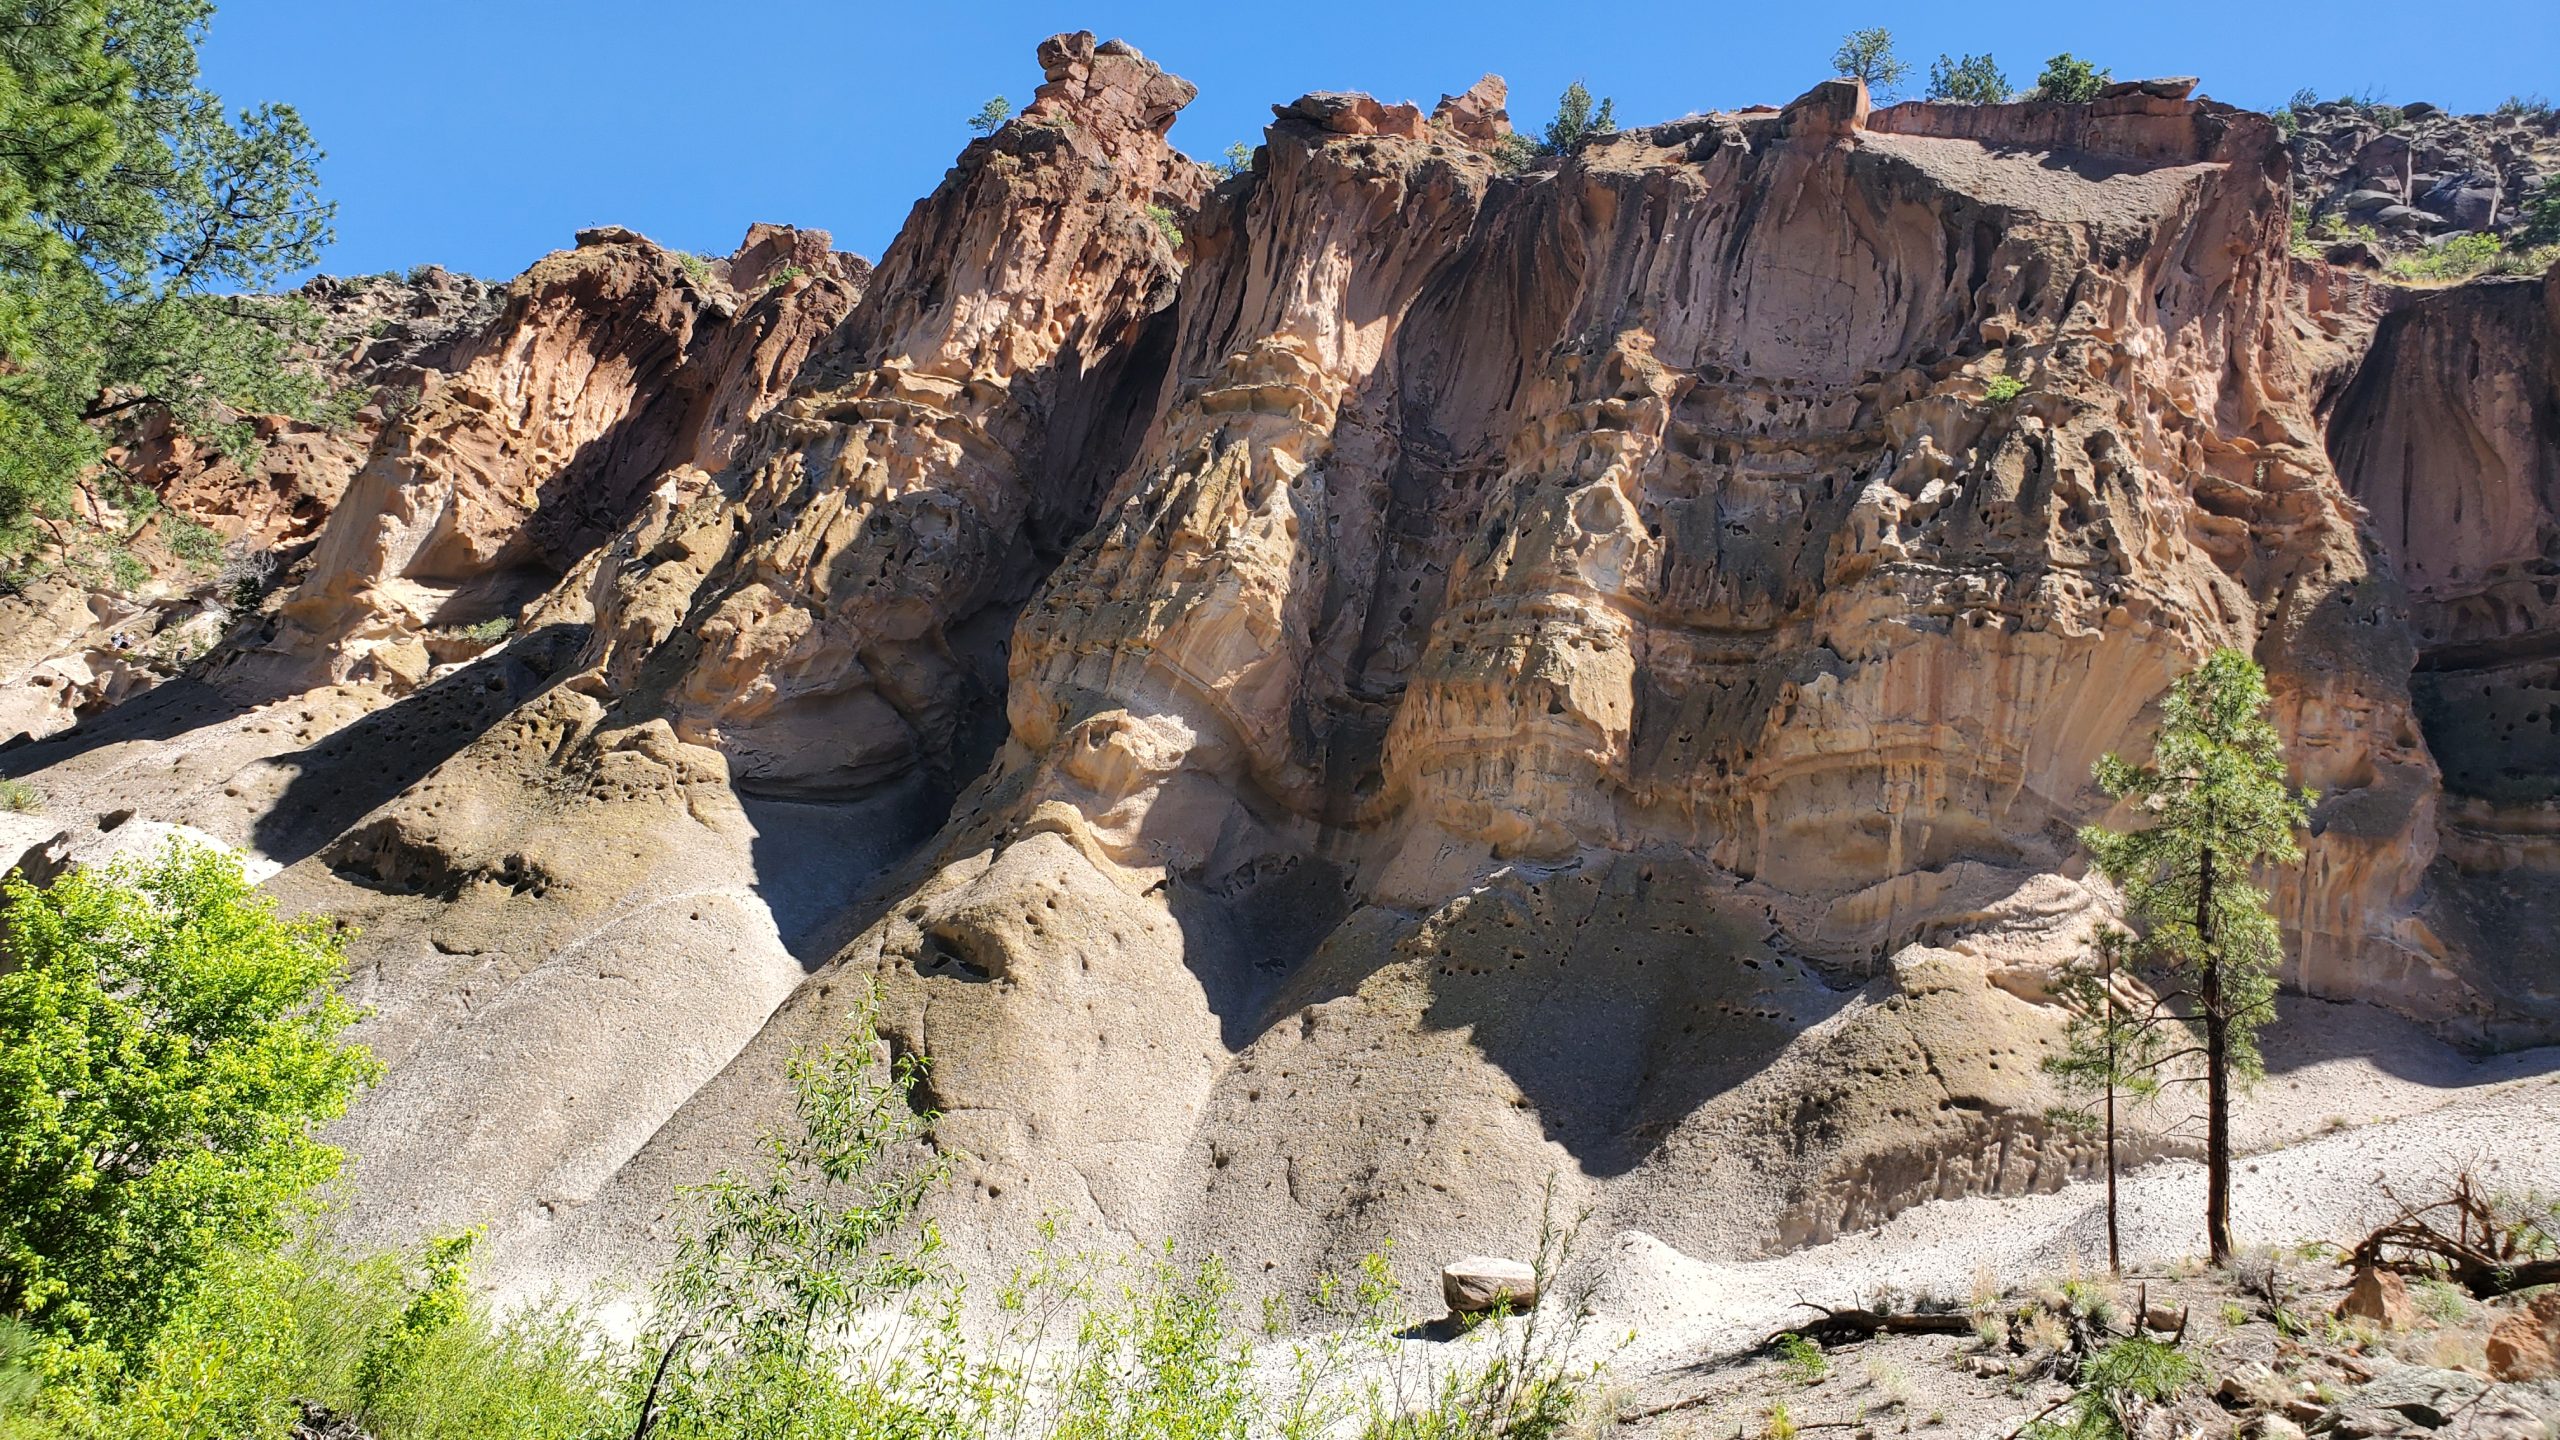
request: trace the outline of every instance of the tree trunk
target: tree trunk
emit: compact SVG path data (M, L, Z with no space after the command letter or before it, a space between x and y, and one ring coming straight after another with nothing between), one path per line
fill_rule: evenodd
M2216 857L2210 845L2201 854L2196 924L2199 940L2199 1000L2205 1022L2207 1117L2207 1191L2206 1218L2210 1260L2217 1265L2228 1265L2234 1252L2230 1222L2229 1040L2230 1018L2223 987L2223 970L2213 934L2212 915Z
M2116 1091L2120 1060L2120 1033L2113 987L2114 958L2111 950L2102 951L2103 1032L2107 1040L2105 1107L2106 1221L2110 1274L2118 1279L2122 1277L2118 1197L2118 1148L2116 1118Z

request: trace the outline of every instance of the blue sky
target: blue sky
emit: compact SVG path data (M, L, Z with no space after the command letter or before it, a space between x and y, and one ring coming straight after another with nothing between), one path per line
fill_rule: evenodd
M1043 36L1079 27L1126 39L1202 90L1173 132L1177 145L1202 158L1259 135L1273 104L1314 89L1357 89L1426 105L1491 70L1510 80L1515 123L1541 123L1570 79L1615 97L1624 125L1793 96L1827 73L1826 58L1845 29L1884 24L1919 68L1940 52L1992 51L2015 84L2029 83L2045 56L2067 49L2127 76L2198 73L2212 97L2268 107L2302 86L2484 110L2513 92L2560 94L2560 2L2477 0L2448 11L2406 3L2064 3L1663 5L1290 3L877 5L846 0L768 0L751 6L636 0L229 0L215 17L205 53L207 83L236 105L269 98L297 104L329 154L323 177L341 212L325 270L353 274L433 262L492 277L511 276L586 224L625 223L673 246L726 253L752 220L814 225L874 259L970 136L963 121L992 94L1025 104L1039 79L1032 51Z

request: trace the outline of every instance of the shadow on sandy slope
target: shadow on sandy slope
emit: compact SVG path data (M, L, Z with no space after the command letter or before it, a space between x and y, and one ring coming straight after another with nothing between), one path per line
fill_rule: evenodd
M309 748L275 757L269 764L295 772L276 802L254 825L253 838L258 850L287 866L316 853L370 811L404 791L550 683L585 643L585 627L554 625L531 630L393 704L369 714Z

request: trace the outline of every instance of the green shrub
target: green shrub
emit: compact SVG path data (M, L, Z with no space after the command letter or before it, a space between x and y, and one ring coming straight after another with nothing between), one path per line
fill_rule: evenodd
M482 644L493 644L510 634L516 622L511 616L495 616L463 628L460 634L465 640Z
M1782 1367L1790 1379L1800 1385L1812 1385L1825 1379L1829 1373L1828 1359L1820 1346L1803 1335L1790 1333L1779 1338L1777 1345Z
M2014 94L2007 78L1990 54L1965 55L1959 59L1941 54L1932 66L1926 95L1930 101L1972 104L1995 104L2007 102Z
M1184 242L1185 236L1171 207L1156 203L1151 203L1145 207L1147 216L1163 235L1170 246L1179 249Z
M2069 103L2086 103L2094 100L2111 80L2111 71L2097 68L2066 51L2049 58L2030 95L2032 99Z
M163 544L174 556L194 567L201 568L218 562L222 548L221 537L208 526L172 514L164 523L160 532Z
M2525 221L2516 233L2517 242L2523 246L2537 246L2560 243L2560 173L2545 177L2538 191L2520 206Z
M1615 133L1613 98L1601 98L1595 107L1593 97L1583 82L1576 79L1560 95L1556 113L1545 128L1537 153L1545 155L1566 155L1586 140Z
M2129 1337L2109 1344L2081 1364L2078 1390L2058 1419L2037 1422L2026 1433L2037 1440L2125 1440L2135 1405L2157 1405L2201 1380L2203 1368L2173 1344L2142 1337Z
M988 100L970 118L967 123L974 132L982 136L991 136L1003 127L1012 114L1012 106L1006 97L999 95Z
M21 781L13 779L0 779L0 811L12 813L36 813L42 810L42 798L35 789Z
M124 549L119 548L110 555L108 561L110 583L118 590L129 593L140 591L150 583L150 572L140 559Z
M2412 255L2396 257L2385 264L2387 272L2400 279L2435 282L2458 281L2487 272L2500 262L2504 249L2495 235L2474 232L2457 235L2441 244Z
M337 936L325 921L280 918L228 854L176 843L151 860L75 870L41 891L13 877L0 890L0 932L8 964L0 975L0 1154L0 1307L55 1337L129 1357L143 1352L227 1253L274 1246L312 1188L336 1174L341 1154L315 1135L377 1071L369 1054L339 1038L357 1014L331 988L344 966Z
M2026 386L2020 378L2006 373L1992 376L1985 386L1984 398L1986 403L1996 406L2009 404L2025 392Z
M1226 147L1219 161L1211 162L1208 168L1223 179L1229 179L1248 172L1251 168L1255 147L1244 142L1235 142Z
M1893 96L1911 69L1895 52L1892 35L1888 29L1876 27L1856 30L1843 37L1832 58L1835 75L1861 80L1874 98L1885 99Z

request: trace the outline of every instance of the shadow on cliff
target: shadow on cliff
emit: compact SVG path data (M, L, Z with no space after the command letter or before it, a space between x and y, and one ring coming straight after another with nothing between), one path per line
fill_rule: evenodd
M732 788L755 833L750 845L751 887L770 912L785 949L808 971L814 972L884 913L895 897L876 883L935 835L948 815L953 798L919 772L870 793L847 799L792 795L759 795L743 785Z
M576 655L589 634L584 626L552 625L528 631L399 701L371 713L307 749L277 756L268 764L296 773L252 830L254 845L272 859L289 866L318 852L368 812L406 790L545 687Z
M251 687L221 684L194 672L170 679L148 691L84 718L69 731L36 740L19 739L0 747L0 774L13 778L30 775L117 743L167 741L232 720L278 697Z
M1421 926L1385 911L1356 912L1284 991L1263 1007L1264 1028L1294 1023L1306 1007L1359 993L1375 973L1397 962L1412 966L1424 984L1418 1023L1429 1030L1462 1032L1477 1055L1509 1079L1549 1140L1568 1150L1585 1173L1608 1178L1634 1169L1699 1107L1767 1070L1808 1029L1842 1010L1859 991L1834 989L1807 967L1768 948L1762 916L1730 914L1711 899L1694 868L1680 862L1616 855L1561 872L1509 872L1439 910ZM1374 987L1367 1003L1397 1005L1402 986ZM1823 1123L1819 1115L1794 1115L1787 1122L1812 1131Z
M2443 1090L2506 1082L2560 1071L2560 1045L2486 1053L2433 1032L2420 1022L2370 1004L2322 999L2289 992L2279 995L2277 1019L2260 1033L2268 1088L2295 1091L2320 1084L2315 1070L2323 1063L2358 1057L2402 1081ZM2340 1091L2334 1101L2341 1114L2355 1115L2358 1103L2353 1091Z

